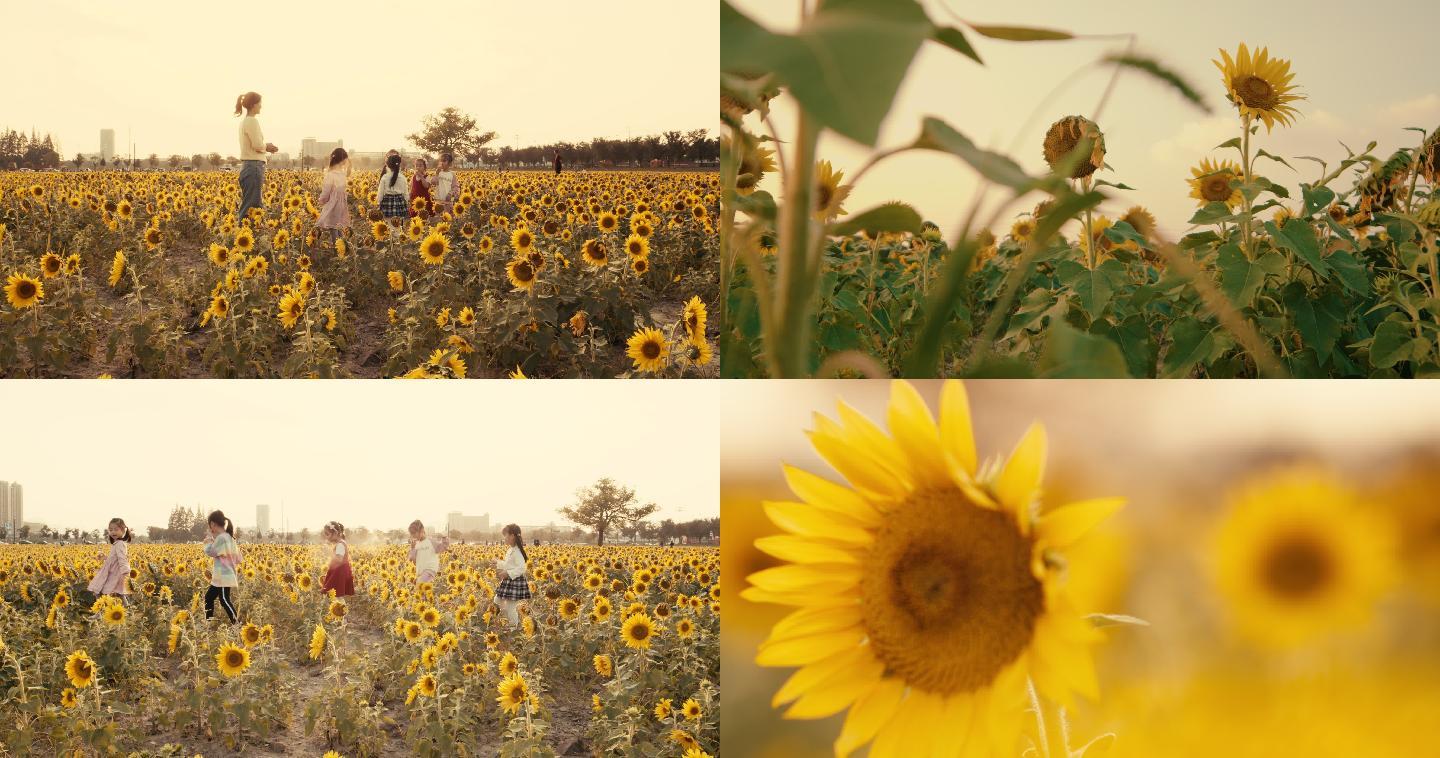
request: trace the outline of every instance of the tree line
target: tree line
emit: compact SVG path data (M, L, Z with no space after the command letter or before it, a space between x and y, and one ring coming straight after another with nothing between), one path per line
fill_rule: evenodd
M61 160L56 141L48 133L41 137L32 131L28 136L13 129L0 130L0 168L12 170L20 168L28 168L39 170L58 168Z

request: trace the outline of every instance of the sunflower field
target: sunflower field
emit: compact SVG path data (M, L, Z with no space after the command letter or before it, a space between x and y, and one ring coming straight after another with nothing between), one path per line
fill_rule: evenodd
M0 377L408 377L419 378L715 375L706 311L717 297L718 177L705 172L458 172L459 201L436 215L387 225L376 207L376 175L357 173L348 178L350 225L343 233L315 228L320 172L271 171L264 184L264 208L237 222L238 189L234 174L219 172L0 174L0 368Z
M534 599L522 604L519 627L512 627L494 604L496 547L455 545L444 557L438 582L418 585L403 547L360 547L355 550L356 596L336 599L318 590L324 559L318 547L245 543L235 625L203 618L208 561L198 546L141 544L131 548L131 594L125 602L91 596L84 588L102 560L98 546L5 546L0 549L0 715L6 723L0 753L102 755L131 750L150 755L322 753L339 755L512 756L560 755L704 756L719 753L719 555L714 548L547 546L528 551Z
M971 36L1009 43L1063 42L1073 35L1059 30L935 22L914 0L819 2L793 34L775 33L722 2L721 116L727 127L722 164L722 356L725 376L939 376L1205 378L1260 377L1414 377L1440 374L1440 131L1409 125L1414 142L1386 155L1372 144L1341 156L1281 156L1266 150L1266 138L1303 118L1299 71L1267 49L1240 44L1215 56L1216 80L1199 88L1132 47L1105 55L1096 65L1146 75L1198 110L1211 111L1206 97L1223 97L1236 135L1195 159L1188 183L1196 208L1183 237L1167 240L1148 209L1124 196L1133 189L1107 165L1103 112L1114 78L1090 116L1057 114L1040 145L1050 172L1033 176L1007 155L980 147L942 119L925 118L911 144L876 152L862 166L836 166L817 153L821 134L837 134L871 148L920 47L926 43L981 62ZM914 150L955 155L978 173L982 187L962 226L948 235L900 201L852 213L843 206L855 183L878 162ZM794 133L779 134L768 111L777 97L798 112ZM856 46L868 50L863 58L845 55Z

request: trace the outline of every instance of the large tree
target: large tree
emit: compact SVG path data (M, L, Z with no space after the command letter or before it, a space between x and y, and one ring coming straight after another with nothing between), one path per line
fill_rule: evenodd
M476 119L453 107L447 107L438 113L425 117L421 131L408 135L407 139L423 151L437 153L449 152L457 156L466 156L477 152L496 137L495 131L480 133Z
M561 508L560 513L573 523L592 528L597 533L597 544L603 546L606 533L614 528L626 528L639 522L654 513L657 507L654 503L641 504L636 499L634 489L623 487L606 476L589 487L580 489L577 493L577 499L574 505Z

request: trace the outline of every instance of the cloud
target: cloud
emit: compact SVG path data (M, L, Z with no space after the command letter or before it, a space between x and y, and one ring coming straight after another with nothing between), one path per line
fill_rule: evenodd
M1159 164L1190 163L1197 154L1206 154L1238 131L1235 119L1227 114L1208 117L1204 119L1183 124L1177 134L1152 144L1150 151L1150 158Z
M1440 118L1440 94L1432 93L1393 104L1382 109L1383 121L1390 125L1430 127Z

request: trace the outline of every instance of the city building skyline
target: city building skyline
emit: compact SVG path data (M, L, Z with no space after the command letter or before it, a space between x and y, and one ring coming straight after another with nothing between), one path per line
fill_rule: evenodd
M100 131L100 146L99 155L100 159L109 162L115 157L114 138L114 130L110 128L102 128Z
M263 535L270 531L270 506L267 504L256 504L255 530L260 534Z
M475 531L486 533L491 530L490 516L488 512L480 516L474 516L466 515L459 511L452 511L447 514L446 532L454 531L465 532Z

